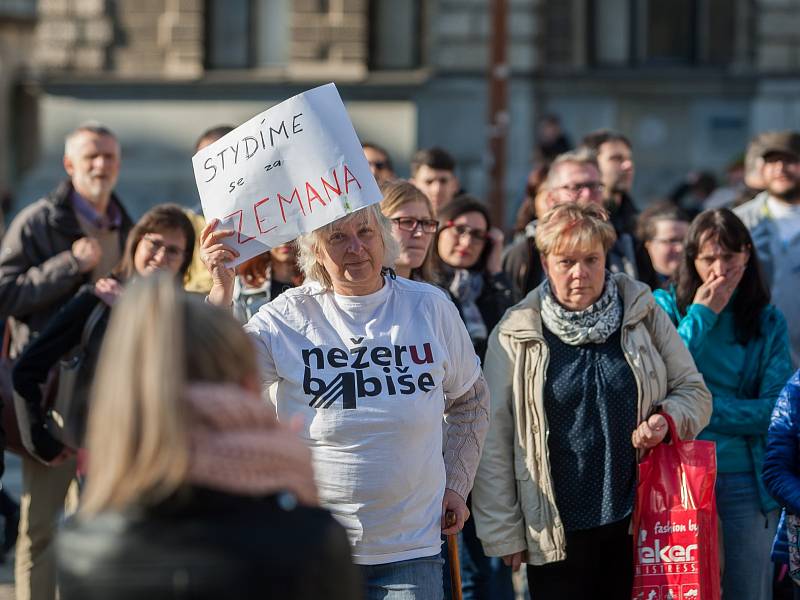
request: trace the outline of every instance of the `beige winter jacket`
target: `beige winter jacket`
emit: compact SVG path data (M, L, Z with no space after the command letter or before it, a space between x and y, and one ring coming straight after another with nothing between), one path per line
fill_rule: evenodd
M490 336L484 370L491 394L491 423L472 492L472 508L478 535L488 556L502 556L528 550L528 563L538 565L566 559L565 533L556 505L548 455L548 426L544 408L544 385L550 353L544 339L540 314L541 285L507 312ZM617 273L615 277L624 305L621 344L637 382L639 422L659 408L672 416L683 440L693 438L710 421L711 396L691 356L668 317L655 302L648 286Z

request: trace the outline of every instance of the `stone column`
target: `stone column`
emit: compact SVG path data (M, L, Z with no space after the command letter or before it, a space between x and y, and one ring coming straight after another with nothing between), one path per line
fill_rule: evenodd
M203 72L204 29L203 16L203 0L166 0L165 12L160 16L158 24L158 34L159 44L165 53L164 68L163 73L169 77L182 78L192 78L201 76Z
M288 73L293 78L330 78L332 73L339 79L357 80L367 75L367 48L368 38L367 5L366 0L294 0L292 4L291 47Z
M36 66L45 70L59 70L89 72L100 72L107 68L109 49L113 41L113 24L107 10L106 0L40 0L38 4L38 24L36 29L35 62Z

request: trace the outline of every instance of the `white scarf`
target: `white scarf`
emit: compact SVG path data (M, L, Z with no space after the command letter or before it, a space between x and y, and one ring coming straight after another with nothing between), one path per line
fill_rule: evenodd
M546 327L566 344L575 346L590 343L604 343L610 335L620 327L622 316L622 303L615 281L607 271L605 279L604 292L597 301L582 311L569 311L560 304L553 295L548 279L543 284L541 311L541 318Z

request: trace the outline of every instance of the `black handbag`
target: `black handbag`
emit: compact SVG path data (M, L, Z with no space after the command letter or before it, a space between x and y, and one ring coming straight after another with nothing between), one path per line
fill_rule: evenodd
M12 374L15 362L10 358L11 330L10 317L5 322L2 345L0 352L0 403L2 403L2 428L5 450L26 458L32 458L41 461L33 452L25 400L14 391ZM46 381L42 387L41 408L46 413L52 404L56 382L57 368L53 367L49 372Z
M11 326L8 318L5 323L2 345L0 349L0 402L2 402L2 431L4 448L14 453L27 456L27 452L22 443L15 408L13 392L12 375L13 363L9 356L9 352L11 337Z
M83 329L80 343L60 360L58 371L58 382L55 397L47 414L47 428L49 433L68 448L77 449L82 447L88 409L90 388L93 378L94 365L87 365L88 345L98 324L109 308L105 303L100 302L92 310Z

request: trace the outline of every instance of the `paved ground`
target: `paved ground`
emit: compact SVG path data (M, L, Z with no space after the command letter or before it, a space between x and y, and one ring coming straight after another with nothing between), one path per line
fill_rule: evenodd
M21 489L21 475L20 460L12 454L6 453L5 458L6 471L3 477L3 485L10 495L19 500ZM14 600L13 569L14 556L13 558L13 552L5 557L5 562L0 565L0 600Z
M15 600L14 586L13 581L13 555L6 556L6 562L0 566L0 600Z

